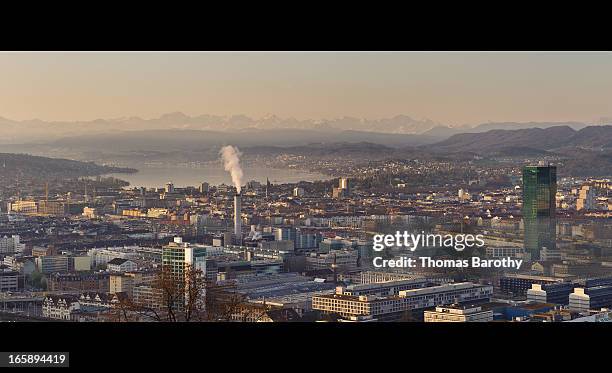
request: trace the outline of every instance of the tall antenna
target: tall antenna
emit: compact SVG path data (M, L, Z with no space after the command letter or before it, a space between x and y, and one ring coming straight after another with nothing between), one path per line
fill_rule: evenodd
M48 202L48 182L46 182L45 185L45 202Z

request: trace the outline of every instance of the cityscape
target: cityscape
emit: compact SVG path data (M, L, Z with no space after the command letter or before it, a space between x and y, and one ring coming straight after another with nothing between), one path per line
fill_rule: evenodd
M285 119L274 115L191 115L175 112L148 119L135 118L62 121L0 118L0 264L0 322L182 322L314 322L341 323L412 322L612 322L612 120L597 112L598 119L506 120L448 124L389 113L385 120L346 117L336 120Z

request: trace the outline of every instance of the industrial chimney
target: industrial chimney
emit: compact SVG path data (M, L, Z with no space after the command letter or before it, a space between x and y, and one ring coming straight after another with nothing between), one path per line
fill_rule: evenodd
M241 231L241 196L238 192L234 197L234 233L236 240L240 245L242 240Z

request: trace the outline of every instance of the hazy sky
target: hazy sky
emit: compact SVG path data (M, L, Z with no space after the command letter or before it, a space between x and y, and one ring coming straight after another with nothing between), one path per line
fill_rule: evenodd
M447 124L480 123L490 121L594 121L601 117L612 116L612 53L446 53L415 52L407 53L286 53L100 53L0 53L0 116L12 119L83 120L129 116L152 118L168 112L181 111L189 115L210 114L243 114L254 117L270 114L301 119L314 119L347 116L379 118L405 114L418 119L427 118Z

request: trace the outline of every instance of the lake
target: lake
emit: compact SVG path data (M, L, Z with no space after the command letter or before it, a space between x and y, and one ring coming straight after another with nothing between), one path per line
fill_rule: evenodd
M142 166L137 168L139 172L132 174L110 174L104 176L112 176L130 182L130 186L135 187L145 187L149 188L158 187L162 187L168 182L172 182L176 187L197 186L202 182L206 182L212 185L219 185L223 183L231 185L231 178L229 173L220 167L193 168L179 167L146 167ZM273 183L295 183L301 181L306 181L327 180L333 178L326 175L289 169L278 169L262 167L254 167L250 168L244 167L244 183L253 180L265 183L267 178Z

